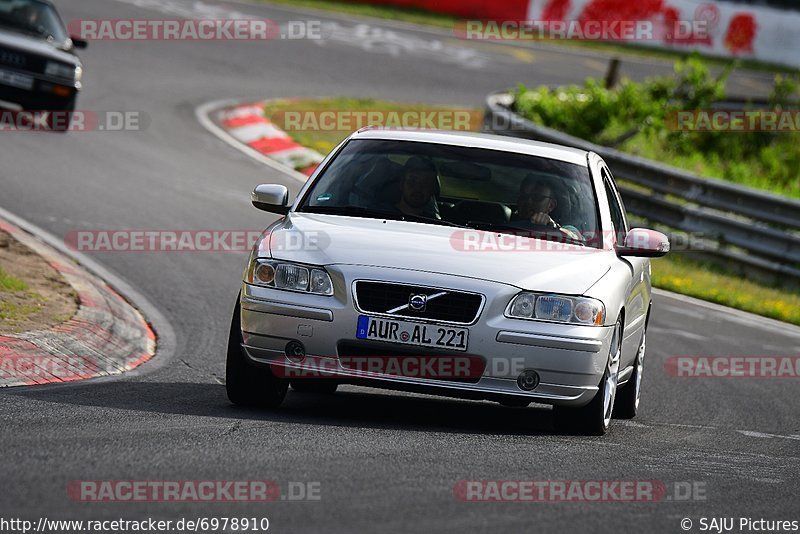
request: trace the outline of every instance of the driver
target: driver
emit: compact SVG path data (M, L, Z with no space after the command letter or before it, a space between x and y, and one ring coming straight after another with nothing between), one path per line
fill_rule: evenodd
M418 156L413 156L405 163L400 199L394 204L394 208L407 215L441 218L435 208L434 196L438 174L435 165L428 159Z
M27 5L20 8L15 9L13 13L14 16L17 21L29 28L37 28L40 17L40 12L34 5Z
M558 200L555 186L548 180L529 173L521 183L517 204L517 212L512 216L512 220L529 223L532 225L545 226L558 230L571 239L582 241L582 236L576 227L569 225L563 226L553 219L552 214L558 205Z

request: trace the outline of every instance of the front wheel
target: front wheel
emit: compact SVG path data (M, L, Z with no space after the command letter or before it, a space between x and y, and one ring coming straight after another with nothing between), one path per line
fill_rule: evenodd
M270 408L278 407L284 399L288 388L288 380L276 377L268 367L257 367L249 362L242 347L242 340L240 316L240 305L238 299L233 313L229 337L226 364L226 389L229 400L236 405Z
M578 408L558 406L554 407L554 411L556 427L560 430L588 435L603 435L608 432L616 397L621 351L622 325L619 321L615 329L605 370L599 385L597 395L586 405Z
M638 412L640 402L641 390L641 384L645 354L646 346L646 333L643 331L641 340L634 365L634 370L632 375L628 382L620 389L614 408L613 414L615 418L626 419L634 418Z
M64 133L69 131L72 121L72 117L75 110L76 102L76 98L72 97L61 110L49 110L45 120L48 129L55 132Z

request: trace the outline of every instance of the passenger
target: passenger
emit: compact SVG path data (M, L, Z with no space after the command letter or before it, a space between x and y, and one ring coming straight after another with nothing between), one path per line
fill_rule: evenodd
M521 183L517 204L517 212L512 216L512 220L529 223L533 225L546 226L558 230L569 238L574 240L583 241L583 238L577 228L571 225L561 225L551 216L558 206L559 200L555 191L556 187L548 180L529 173Z

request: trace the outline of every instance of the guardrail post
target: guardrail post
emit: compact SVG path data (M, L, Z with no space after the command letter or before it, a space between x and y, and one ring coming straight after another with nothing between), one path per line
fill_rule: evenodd
M619 82L619 69L621 63L619 58L611 58L605 78L605 88L610 89L614 88Z

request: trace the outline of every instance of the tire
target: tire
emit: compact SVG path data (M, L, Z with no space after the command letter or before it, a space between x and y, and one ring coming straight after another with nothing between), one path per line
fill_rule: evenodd
M45 121L49 130L60 133L65 133L69 131L72 120L72 113L74 112L76 104L76 98L74 97L60 110L50 110L47 114ZM54 116L53 111L58 114Z
M632 419L637 415L639 408L641 392L641 381L645 356L646 346L646 330L642 333L642 337L634 364L634 370L628 382L619 390L614 407L613 416L620 419Z
M236 405L266 408L276 408L283 402L288 388L288 380L278 378L273 374L268 366L256 366L249 362L242 346L239 298L236 303L232 318L228 344L226 364L226 389L229 400Z
M335 393L338 387L338 383L332 379L319 378L315 379L306 378L304 379L291 380L290 383L293 390L302 393L326 394L330 395Z
M617 322L612 340L611 348L604 373L599 384L598 391L594 398L586 405L578 408L558 406L554 407L555 424L558 430L585 435L604 435L608 432L615 403L619 371L619 366L621 350L622 328L621 322Z

